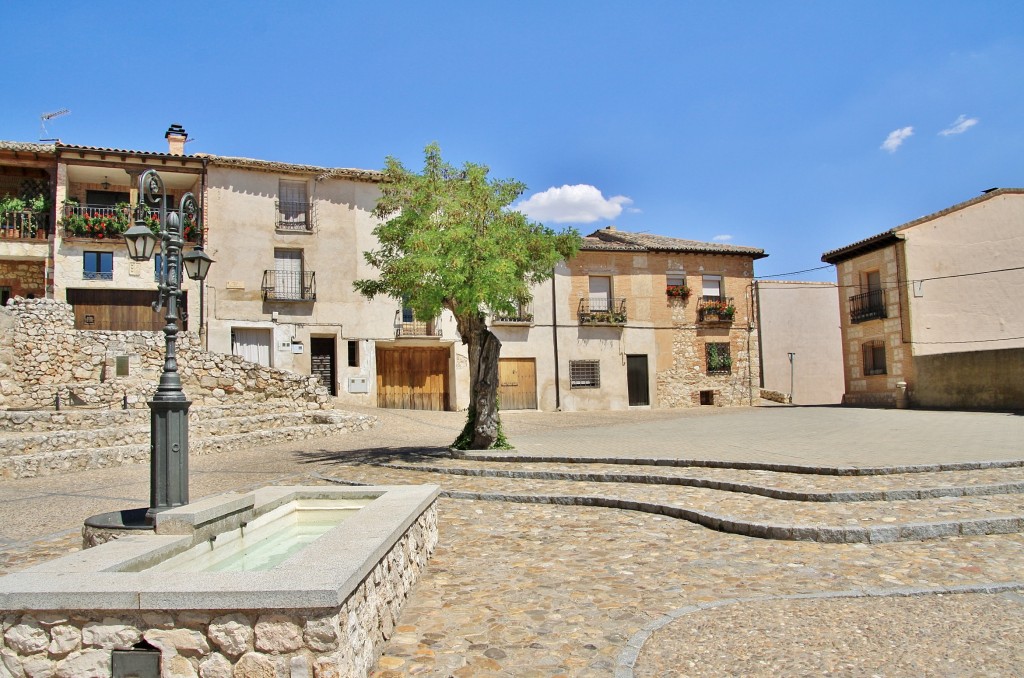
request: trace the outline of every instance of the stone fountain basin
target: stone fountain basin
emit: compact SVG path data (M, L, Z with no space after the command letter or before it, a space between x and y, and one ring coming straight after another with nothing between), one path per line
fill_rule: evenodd
M0 609L8 611L25 610L180 610L333 608L343 603L424 512L433 506L440 489L434 485L417 486L331 487L296 486L263 488L248 494L222 495L157 514L155 533L125 537L26 569L0 578ZM334 528L272 569L253 572L146 572L148 568L219 535L233 530L289 503L330 500L345 502L372 500Z

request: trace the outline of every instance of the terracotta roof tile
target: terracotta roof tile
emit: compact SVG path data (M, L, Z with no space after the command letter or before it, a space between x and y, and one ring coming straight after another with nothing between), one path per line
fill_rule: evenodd
M767 256L762 249L718 243L697 241L643 233L635 233L617 230L612 226L597 231L583 238L581 250L612 251L658 251L737 255L750 256L756 259Z

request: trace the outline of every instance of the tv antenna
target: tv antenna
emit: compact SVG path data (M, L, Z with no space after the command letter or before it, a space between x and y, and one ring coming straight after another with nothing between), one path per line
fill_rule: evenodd
M69 109L64 108L53 112L45 113L40 116L41 124L40 137L40 141L59 141L59 139L53 138L46 138L48 133L45 122L70 113Z

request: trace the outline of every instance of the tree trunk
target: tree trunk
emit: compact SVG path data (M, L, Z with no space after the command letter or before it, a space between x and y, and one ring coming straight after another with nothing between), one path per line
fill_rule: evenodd
M499 383L498 362L501 344L500 340L487 327L486 318L483 314L477 313L469 317L458 319L459 330L463 340L468 346L470 373L470 410L472 414L472 421L467 422L467 431L470 435L469 449L489 449L498 438L499 417L497 403L497 391Z

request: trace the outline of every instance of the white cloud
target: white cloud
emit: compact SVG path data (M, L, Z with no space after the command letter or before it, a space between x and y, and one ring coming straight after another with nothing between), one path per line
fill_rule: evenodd
M589 223L601 220L613 219L621 214L625 206L631 205L633 201L629 198L621 195L607 198L594 186L583 184L550 188L545 191L534 194L516 206L517 210L538 221L561 223Z
M712 240L718 242L727 242L732 240L734 236L727 234L721 234L713 237Z
M980 121L976 118L969 118L965 115L961 114L951 126L939 132L939 135L946 136L961 134L978 123Z
M881 146L881 148L893 154L902 144L906 138L910 137L913 133L913 126L909 126L898 129L891 132Z

